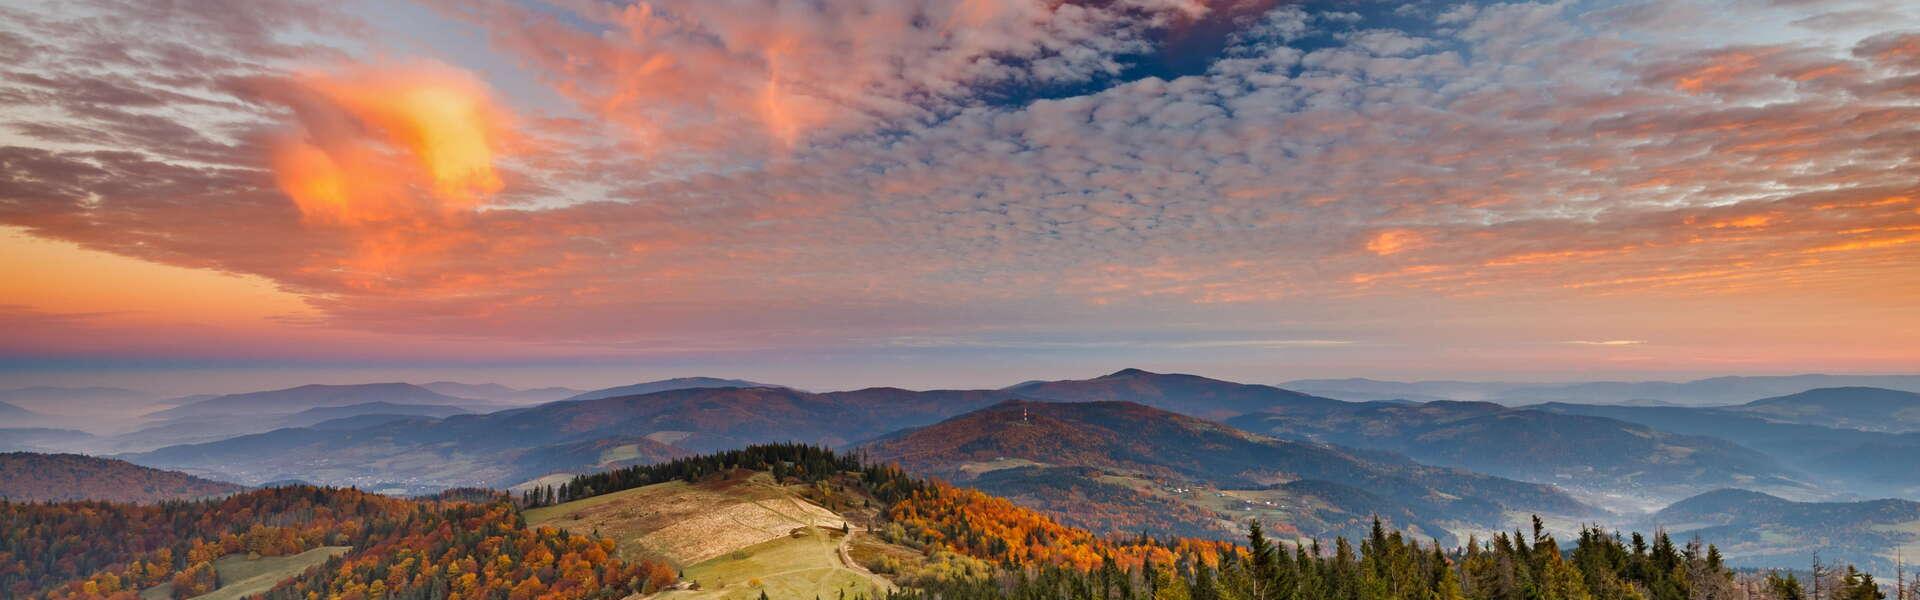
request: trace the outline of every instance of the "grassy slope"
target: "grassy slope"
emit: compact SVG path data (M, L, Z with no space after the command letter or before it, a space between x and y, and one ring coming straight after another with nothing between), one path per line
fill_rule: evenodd
M530 526L546 525L599 532L616 540L623 557L659 556L683 567L687 579L699 582L703 589L666 592L661 598L683 598L688 600L755 599L763 589L772 597L839 597L840 591L872 597L875 587L891 588L891 584L843 561L839 548L846 537L840 530L848 519L800 497L795 489L776 484L766 473L741 473L724 479L693 484L674 481L527 511L525 517ZM854 538L866 539L856 526ZM757 579L762 587L750 585Z
M752 600L763 591L774 598L837 598L843 591L846 597L877 597L885 581L851 569L841 560L838 548L846 536L836 529L809 528L794 535L759 544L686 568L686 578L701 584L701 590L671 591L662 595L661 599L708 600ZM761 587L752 585L757 580Z
M346 553L350 548L342 546L326 546L290 556L261 558L250 560L243 555L230 555L219 559L215 564L222 586L210 593L192 598L191 600L234 600L267 591L278 583L323 563L330 557ZM171 596L171 583L141 591L142 600L163 600Z

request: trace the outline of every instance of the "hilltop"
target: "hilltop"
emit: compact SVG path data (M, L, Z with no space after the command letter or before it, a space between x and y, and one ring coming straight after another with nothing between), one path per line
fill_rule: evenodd
M1067 402L1119 401L1135 403L1202 418L1220 419L1287 406L1322 406L1345 404L1339 401L1269 386L1236 383L1183 374L1160 374L1133 368L1127 368L1095 379L1034 382L1023 383L1004 389L1026 398Z

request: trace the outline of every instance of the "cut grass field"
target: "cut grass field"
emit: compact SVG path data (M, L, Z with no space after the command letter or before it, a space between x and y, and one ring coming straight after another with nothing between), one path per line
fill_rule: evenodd
M249 559L244 555L231 555L218 559L214 564L221 586L210 593L195 597L189 600L235 600L267 591L280 582L300 574L310 568L324 563L328 558L346 553L350 548L343 546L327 546L288 556ZM140 595L143 600L165 600L171 596L171 583L143 590Z
M837 530L809 527L782 538L754 545L695 565L685 570L685 578L701 585L699 590L675 590L662 593L658 598L681 600L754 600L764 591L771 598L803 598L876 597L893 587L883 579L854 570L841 560L840 547L847 535Z
M816 526L838 528L846 521L840 515L799 498L794 492L773 482L767 474L757 473L692 484L678 481L657 484L527 511L524 518L532 526L549 525L581 531L596 531L615 540L623 558L664 558L678 566L690 566L745 547L784 537L797 528Z
M838 598L843 591L849 596L875 597L875 590L892 589L892 584L850 562L840 547L850 539L841 529L848 526L855 541L867 538L841 515L800 497L798 489L778 484L768 474L743 472L698 483L667 482L527 511L523 514L530 526L552 526L579 531L596 531L615 540L622 558L664 558L682 569L687 580L698 582L703 589L662 592L659 597L686 600L755 599L763 591L775 598Z

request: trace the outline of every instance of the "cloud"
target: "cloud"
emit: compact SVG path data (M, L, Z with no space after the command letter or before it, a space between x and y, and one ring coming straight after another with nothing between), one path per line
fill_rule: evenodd
M485 85L466 73L433 62L385 67L356 67L342 73L301 73L277 89L264 92L262 98L287 105L297 117L297 127L275 138L271 165L281 190L312 220L329 223L359 224L469 211L482 205L504 185L494 166L511 135L510 115L493 103Z
M1648 343L1643 340L1626 340L1573 340L1561 342L1565 344L1587 346L1636 346Z
M11 66L0 88L0 222L86 247L161 263L257 276L310 300L325 326L400 334L631 349L726 339L725 348L825 347L904 337L961 338L1010 328L1069 333L1142 322L1168 330L1208 330L1275 321L1326 323L1317 333L1268 340L1341 341L1392 330L1441 346L1467 335L1537 340L1540 320L1579 311L1700 328L1686 335L1802 340L1791 320L1750 325L1727 306L1776 306L1841 315L1831 331L1885 332L1917 282L1915 151L1920 142L1914 23L1890 19L1875 31L1770 27L1814 16L1806 6L1744 7L1734 17L1690 3L1587 12L1567 4L1461 5L1424 24L1283 6L1246 21L1221 59L1191 75L1164 79L1128 70L1173 26L1217 8L1184 2L834 2L733 6L692 2L439 5L438 15L476 31L559 105L527 105L491 71L405 57L362 21L322 8L146 11L152 36L105 17L118 3L75 13L7 8L0 50ZM1428 313L1490 315L1442 332ZM1651 19L1675 27L1627 27Z

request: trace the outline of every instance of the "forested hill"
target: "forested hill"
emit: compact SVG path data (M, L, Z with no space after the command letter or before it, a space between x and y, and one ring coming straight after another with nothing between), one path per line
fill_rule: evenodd
M71 454L44 454L24 452L0 453L0 498L17 501L97 500L140 503L201 498L230 494L243 490L243 486L209 480L182 473L139 466L124 461Z
M802 446L765 446L576 478L556 489L531 491L523 500L535 504L573 500L592 502L601 495L666 482L720 477L736 469L767 470L788 481L818 489L854 488L884 504L881 535L943 565L940 570L888 570L905 589L888 596L904 600L1094 599L1107 600L1684 600L1733 597L1741 589L1716 548L1698 541L1682 546L1665 535L1624 537L1585 527L1564 544L1535 519L1532 532L1501 533L1460 548L1449 548L1375 524L1365 536L1299 545L1275 542L1255 524L1238 545L1136 536L1103 538L979 492L913 478L897 469L870 465L826 450ZM1797 600L1806 597L1796 582L1781 580L1753 587L1749 600ZM1857 573L1839 580L1848 593L1873 590L1874 580Z

